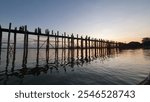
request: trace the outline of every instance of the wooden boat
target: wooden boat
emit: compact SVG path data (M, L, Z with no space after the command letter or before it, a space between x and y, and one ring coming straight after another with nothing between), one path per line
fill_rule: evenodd
M140 85L150 85L150 72L148 76L149 77L146 77L143 81L138 84Z

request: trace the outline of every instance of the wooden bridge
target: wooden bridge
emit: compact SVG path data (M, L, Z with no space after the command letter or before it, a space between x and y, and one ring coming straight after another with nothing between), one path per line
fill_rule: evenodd
M88 49L93 49L95 50L95 54L97 53L99 49L105 48L109 49L116 48L121 48L123 44L124 43L119 42L106 40L94 38L88 37L90 36L83 37L78 35L78 33L75 37L73 34L69 35L68 36L65 32L62 34L60 34L58 30L55 34L53 30L51 32L47 29L46 28L45 33L42 33L40 28L39 27L33 32L27 30L27 26L21 26L18 30L16 26L13 30L10 22L9 27L10 28L4 28L0 26L0 59L1 57L1 53L3 41L3 35L7 33L8 34L7 43L7 57L9 60L10 45L12 42L10 42L10 39L13 39L13 47L10 48L13 48L13 59L15 60L17 46L16 48L17 38L18 33L23 35L23 56L22 67L26 66L27 62L28 53L29 45L28 47L29 40L29 36L32 35L36 36L38 38L35 40L37 45L36 47L37 51L37 56L36 60L37 64L38 67L39 59L40 39L41 35L42 36L46 37L46 42L45 40L46 46L45 45L46 55L46 61L48 64L49 60L49 49L53 48L54 49L55 49L57 53L58 49L69 49L73 50L76 49L77 51L77 53L78 55L80 50L81 52L81 57L84 53L87 57L89 52L90 54L90 50ZM11 33L13 36L13 38L11 38ZM50 38L54 39L53 40L52 42Z

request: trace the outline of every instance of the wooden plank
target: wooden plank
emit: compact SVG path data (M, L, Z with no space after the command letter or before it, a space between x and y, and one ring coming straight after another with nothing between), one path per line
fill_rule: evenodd
M21 30L14 31L16 30L12 29L1 28L2 32L10 32L14 33L14 32L18 33L23 34L26 32ZM54 37L56 36L52 34L48 35L44 33L41 33L40 36L47 36ZM38 35L38 34L34 32L28 31L28 34L33 35ZM63 38L68 38L68 36L59 35L56 37ZM81 38L74 37L74 39L78 39L81 40ZM71 38L70 36L69 38ZM83 40L85 40L84 38ZM93 40L94 42L94 39Z
M11 34L12 33L16 32L17 33L24 34L25 32L26 31L22 31L18 30L16 31L12 29L10 29ZM34 32L28 31L27 32L28 34L33 35L37 35L39 34ZM9 29L4 28L0 29L3 31L1 32L9 32ZM61 37L66 38L70 38L72 37L59 35L56 37L63 38ZM47 36L47 34L43 33L40 33L40 36ZM50 36L51 37L55 37L55 35L53 34L48 35ZM80 40L81 40L81 38L77 38ZM74 37L74 39L78 39L76 38ZM85 40L84 37L83 40Z

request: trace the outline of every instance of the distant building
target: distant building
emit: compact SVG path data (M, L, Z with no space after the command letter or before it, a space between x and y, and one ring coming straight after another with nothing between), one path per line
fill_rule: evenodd
M142 41L143 47L150 48L150 38L148 37L146 37L142 39Z
M149 42L150 42L150 38L148 37L142 39L142 43Z

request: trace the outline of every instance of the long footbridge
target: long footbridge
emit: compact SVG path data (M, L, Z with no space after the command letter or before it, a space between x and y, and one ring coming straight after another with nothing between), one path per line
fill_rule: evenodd
M50 49L55 49L55 50L57 53L58 49L66 50L67 49L74 51L72 50L77 50L77 56L80 52L82 58L84 54L85 55L85 59L91 52L90 52L91 50L89 49L95 50L95 56L99 50L104 48L108 49L121 48L124 44L125 43L115 41L103 40L105 39L92 38L89 36L84 36L86 37L80 36L77 34L75 37L74 34L67 35L65 31L63 34L58 33L60 32L59 31L55 32L53 30L51 31L47 29L46 29L44 33L43 34L40 27L36 28L35 31L28 31L27 26L28 25L22 26L18 27L20 28L15 27L13 30L12 25L11 23L10 23L8 28L2 28L4 27L0 26L0 60L1 58L1 52L3 48L3 46L1 45L5 44L6 45L5 49L7 49L7 59L8 59L10 52L11 51L12 51L13 59L13 61L15 61L16 52L17 46L15 45L19 42L17 42L17 37L18 35L22 35L22 39L23 47L22 45L23 52L22 63L22 67L25 67L27 63L28 54L29 46L29 36L34 36L34 40L36 43L36 50L37 48L36 55L36 59L37 67L39 64L39 60L40 44L42 41L41 39L40 41L40 37L44 37L47 39L43 41L45 43L42 45L46 47L44 47L45 51L45 54L46 62L49 63L49 59ZM6 35L7 35L6 41L4 43L3 39L3 36ZM75 53L72 53L72 57L73 55ZM10 60L6 60L8 61ZM14 63L16 62L12 62Z

